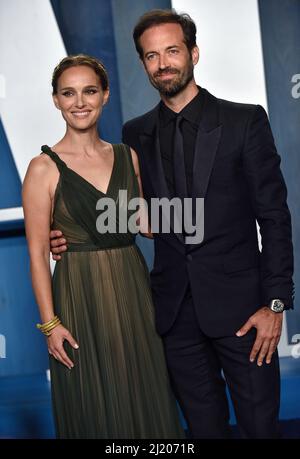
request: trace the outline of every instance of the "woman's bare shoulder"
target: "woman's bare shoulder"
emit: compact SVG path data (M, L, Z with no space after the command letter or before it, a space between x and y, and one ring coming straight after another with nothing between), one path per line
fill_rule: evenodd
M39 154L31 159L27 169L26 175L24 179L23 187L28 188L32 183L32 186L40 186L43 188L52 189L54 184L57 182L59 173L55 163L48 155L44 154Z
M52 159L46 154L40 154L32 158L29 164L27 172L30 172L30 174L34 174L36 176L43 175L47 173L52 173L56 168L56 166Z

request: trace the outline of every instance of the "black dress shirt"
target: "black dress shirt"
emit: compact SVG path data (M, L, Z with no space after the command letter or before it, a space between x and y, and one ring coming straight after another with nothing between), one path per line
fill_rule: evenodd
M189 198L192 194L193 172L194 152L197 133L201 117L204 100L204 94L199 87L199 92L178 114L170 109L161 101L160 105L159 122L159 139L162 162L166 180L171 196L174 197L175 193L173 171L173 149L175 122L176 118L179 114L183 117L183 121L181 123L181 128L183 139L183 144L185 159L185 170L187 181L187 188Z

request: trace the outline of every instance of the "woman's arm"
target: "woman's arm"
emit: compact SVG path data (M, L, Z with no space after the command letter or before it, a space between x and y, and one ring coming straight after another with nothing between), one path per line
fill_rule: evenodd
M131 148L130 147L132 158L133 164L135 172L138 182L139 186L140 198L144 198L141 180L139 166L138 158L136 152ZM145 237L153 239L153 234L152 234L150 226L148 224L148 231L146 232L140 232L141 235ZM146 215L147 210L144 208L140 210L141 214L140 218L142 219L145 218L145 220L148 219L148 215Z
M51 286L51 276L49 258L49 231L51 219L51 211L52 203L50 191L50 180L49 167L44 158L37 157L31 161L24 180L22 192L26 234L30 257L30 266L33 286L37 302L39 306L41 319L46 322L52 319L54 315Z
M53 304L49 255L49 231L51 219L52 202L51 193L51 180L54 176L52 166L45 157L36 157L30 163L24 181L22 192L26 234L30 257L30 265L33 288L39 308L41 319L43 323L48 322L55 317ZM60 324L52 330L51 334L48 338L48 348L50 353L63 363L70 368L73 364L66 354L62 345L64 339L67 339L75 347L75 342L68 331Z

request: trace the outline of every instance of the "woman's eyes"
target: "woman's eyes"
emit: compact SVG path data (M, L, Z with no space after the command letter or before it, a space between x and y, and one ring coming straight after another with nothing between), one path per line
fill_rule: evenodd
M85 91L87 92L86 93L90 94L94 94L98 91L95 89L89 89Z
M91 95L97 93L97 90L95 89L88 89L83 92L89 95ZM70 97L74 95L74 92L72 91L67 91L63 92L63 95L67 97Z

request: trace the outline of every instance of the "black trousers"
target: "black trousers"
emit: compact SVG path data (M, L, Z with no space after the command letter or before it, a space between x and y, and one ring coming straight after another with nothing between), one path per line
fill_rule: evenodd
M174 392L185 417L192 437L197 438L230 438L228 403L225 388L225 379L227 384L234 407L241 438L279 438L278 419L280 396L280 379L278 353L274 353L271 363L258 367L256 361L251 364L249 357L256 335L256 330L252 329L243 337L234 336L215 338L208 337L201 330L201 325L196 315L191 295L187 293L172 329L166 335L162 336L171 383Z

